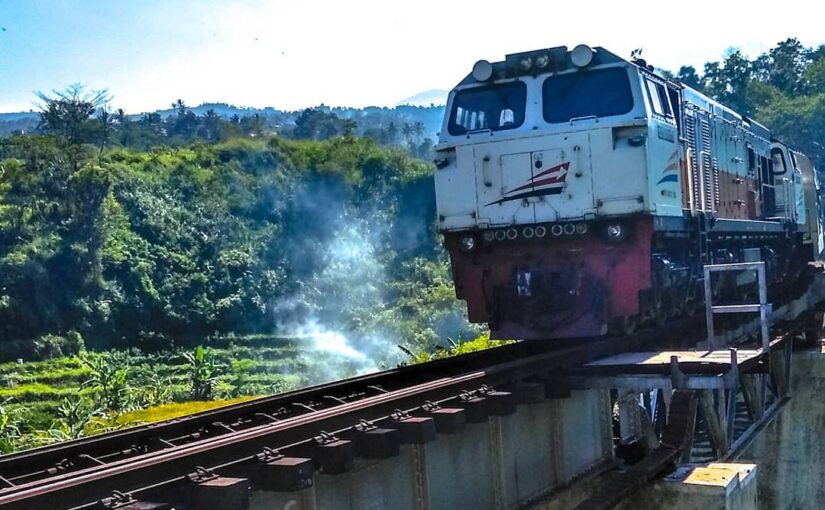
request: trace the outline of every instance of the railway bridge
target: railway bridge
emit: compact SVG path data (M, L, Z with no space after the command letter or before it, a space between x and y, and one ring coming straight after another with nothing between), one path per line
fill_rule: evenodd
M825 492L816 482L825 474L825 450L818 446L819 425L825 420L825 408L817 394L825 379L825 359L819 344L825 300L825 272L812 265L809 285L780 296L760 296L759 304L709 305L707 317L689 317L627 336L538 342L522 342L478 353L396 369L257 400L173 420L0 457L0 509L228 510L235 509L577 509L697 509L814 508ZM758 313L761 319L728 318L723 324L714 313Z

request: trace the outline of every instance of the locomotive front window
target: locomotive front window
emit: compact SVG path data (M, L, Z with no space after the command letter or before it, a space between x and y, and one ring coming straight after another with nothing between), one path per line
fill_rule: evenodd
M467 89L457 92L453 101L448 130L451 135L461 135L472 131L485 130L497 131L501 130L514 129L522 125L524 121L526 104L526 85L522 82L507 83L507 84Z
M546 122L551 123L567 122L572 119L588 117L605 117L626 114L633 109L633 99L627 72L623 67L581 71L549 77L543 83L543 115Z

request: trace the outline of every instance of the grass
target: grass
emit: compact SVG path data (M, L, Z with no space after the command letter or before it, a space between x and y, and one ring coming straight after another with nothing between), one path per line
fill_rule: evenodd
M236 397L238 398L204 401L194 401L162 404L144 409L131 412L120 415L117 419L118 425L133 425L158 422L230 405L252 400L253 396Z
M94 419L107 427L124 427L174 418L330 380L334 374L339 377L355 375L351 362L334 354L307 350L307 339L259 335L248 337L232 337L228 339L208 339L204 342L221 368L216 378L215 401L189 401L189 365L181 351L147 354L132 349L118 354L128 361L128 385L137 405L150 405L143 409L133 410L117 416ZM86 382L92 372L79 357L64 357L45 361L32 361L0 363L0 404L10 413L23 436L36 439L32 444L21 443L21 447L35 445L38 437L61 425L58 410L66 399L79 395L93 396L93 391ZM410 363L416 363L499 346L509 342L490 340L487 335L430 354L411 356ZM154 391L161 386L166 392ZM99 433L90 429L87 433Z
M156 402L155 398L147 398L159 384L167 390L162 399L168 402L119 415L111 425L120 426L159 421L316 383L323 371L318 369L319 357L305 357L306 339L265 335L251 335L204 339L204 343L221 369L216 381L215 400L204 402L187 402L189 395L189 365L182 351L149 354L131 350L121 353L128 361L128 383L133 394L148 396L143 402ZM23 434L37 434L59 424L58 409L65 399L78 395L91 395L92 391L86 383L92 372L79 357L73 356L41 361L29 361L0 363L0 401L6 409L14 414L17 426Z
M427 352L415 354L409 352L412 364L422 363L433 360L455 356L488 349L514 343L514 340L491 340L489 336L489 331L473 340L456 344L447 349L439 349L431 353Z

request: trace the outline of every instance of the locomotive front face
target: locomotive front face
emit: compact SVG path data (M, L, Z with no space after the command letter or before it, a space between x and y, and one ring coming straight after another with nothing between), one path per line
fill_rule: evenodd
M650 209L647 170L647 144L649 121L636 67L621 60L615 61L606 59L607 63L583 69L575 68L529 75L518 75L480 83L468 76L451 94L438 148L436 186L439 226L442 231L493 228L503 226L595 219L599 217L634 214Z
M648 223L639 215L660 204L649 201L651 183L647 176L649 120L637 67L605 52L592 52L591 62L580 68L559 48L540 54L520 54L468 76L451 94L439 144L435 173L438 219L451 258L458 297L467 301L471 321L489 323L494 336L526 339L603 334L610 315L638 313L637 292L649 284L650 276L644 268L650 256ZM534 68L544 60L544 69Z

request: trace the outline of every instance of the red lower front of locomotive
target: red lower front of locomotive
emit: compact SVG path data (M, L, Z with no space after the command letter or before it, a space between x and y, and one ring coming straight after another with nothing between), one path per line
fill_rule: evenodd
M620 223L626 234L615 240L606 234L607 223L576 224L577 229L567 228L559 235L554 236L552 226L535 226L504 229L505 235L492 235L475 232L472 250L462 241L468 232L445 233L445 244L450 255L457 297L466 301L470 322L489 324L492 338L534 340L605 335L611 325L640 316L640 296L651 287L651 243L653 228L651 217L624 218Z

